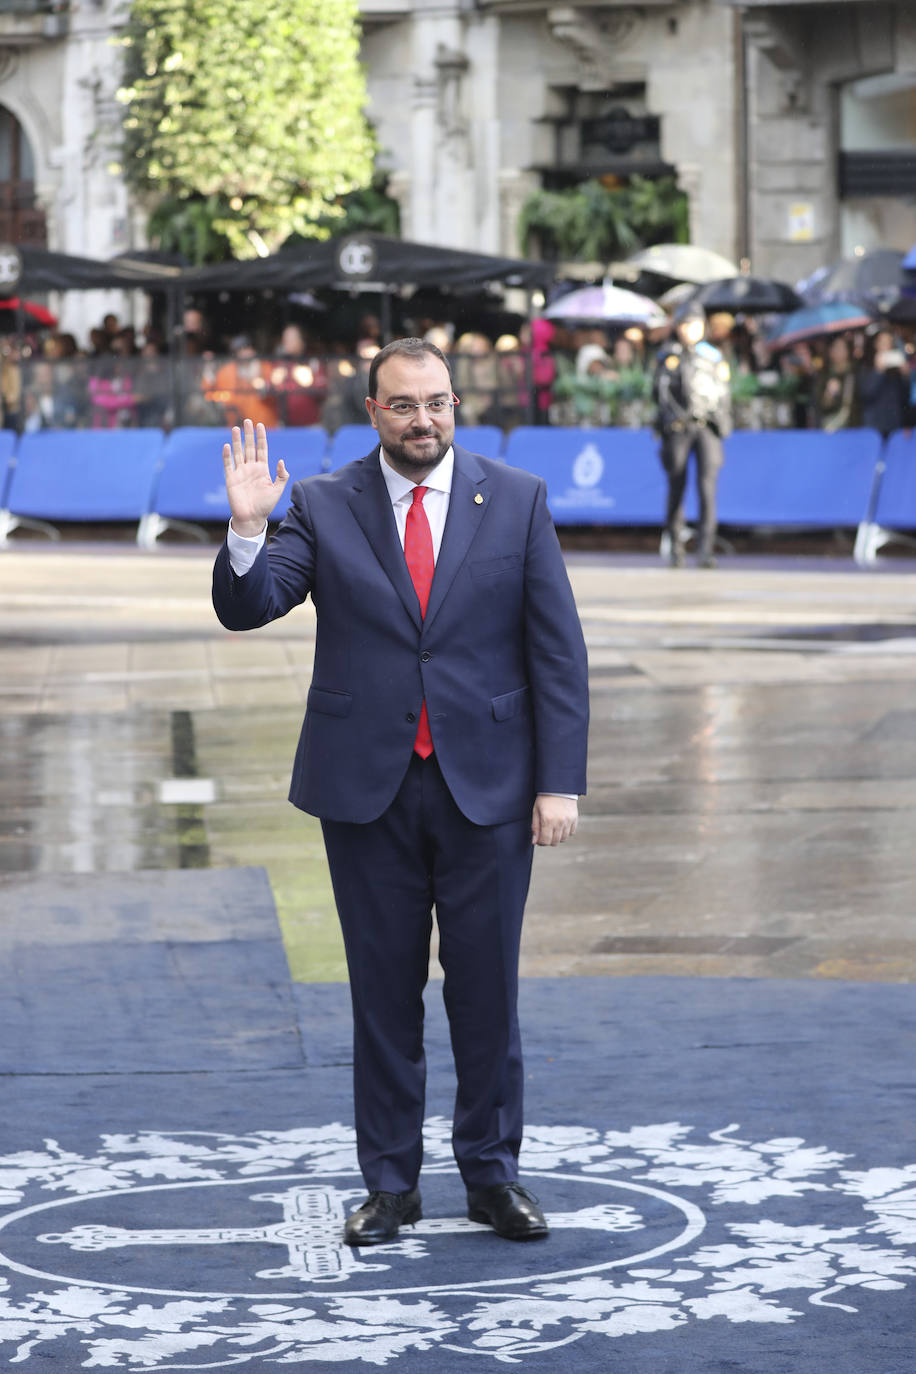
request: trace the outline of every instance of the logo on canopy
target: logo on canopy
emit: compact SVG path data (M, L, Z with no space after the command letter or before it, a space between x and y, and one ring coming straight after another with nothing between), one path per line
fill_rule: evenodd
M22 272L22 257L15 245L3 242L0 246L0 295L10 295L19 282Z
M375 247L371 241L361 236L350 236L342 241L337 250L336 259L338 268L344 278L364 280L371 277L377 263L377 255Z

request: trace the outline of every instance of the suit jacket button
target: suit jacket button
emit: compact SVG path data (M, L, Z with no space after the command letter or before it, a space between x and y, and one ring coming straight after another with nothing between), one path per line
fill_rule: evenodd
M423 651L420 656L421 661L425 663L431 660L432 655L427 651Z
M412 712L408 712L406 716L406 721L413 724L416 720L416 715Z

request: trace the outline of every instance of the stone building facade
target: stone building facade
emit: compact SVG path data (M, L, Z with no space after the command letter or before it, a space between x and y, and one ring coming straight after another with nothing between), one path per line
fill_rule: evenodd
M592 175L675 174L689 198L692 240L734 258L748 258L754 271L794 280L856 247L909 247L916 239L916 0L643 0L638 4L599 0L560 5L546 0L360 0L372 117L407 239L517 254L519 209L532 188L570 184ZM42 243L62 251L105 258L143 245L143 217L117 173L119 55L112 41L125 15L126 0L0 0L0 237Z
M879 247L907 249L916 241L916 4L909 0L894 4L875 0L822 0L818 3L761 3L745 0L740 20L743 32L746 174L737 194L746 206L746 248L754 264L770 274L792 280L839 256Z
M141 245L143 215L131 200L117 168L122 110L116 99L120 70L119 53L112 43L124 12L123 0L0 0L0 239L41 245L66 253L106 259ZM124 299L122 292L91 292L57 301L62 326L84 335L83 320L97 322L108 309L129 320L142 303Z
M598 174L674 172L689 198L692 240L734 259L749 259L755 272L795 280L837 256L878 246L908 248L916 239L916 2L907 0L646 0L637 5L596 0L564 5L532 0L361 0L371 107L402 211L404 236L491 251L519 252L516 224L521 203L532 188Z

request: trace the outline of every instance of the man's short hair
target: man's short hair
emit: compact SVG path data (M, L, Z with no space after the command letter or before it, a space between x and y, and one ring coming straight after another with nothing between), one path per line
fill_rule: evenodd
M368 397L375 399L377 395L377 376L380 366L389 358L395 356L403 356L419 362L427 355L434 357L441 361L451 376L448 358L436 345L424 339L413 337L408 337L395 340L381 348L372 359L368 376Z

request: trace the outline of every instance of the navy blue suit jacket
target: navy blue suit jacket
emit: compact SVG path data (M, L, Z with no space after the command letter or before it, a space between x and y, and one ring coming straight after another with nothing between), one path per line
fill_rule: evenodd
M448 513L425 620L408 572L380 462L379 450L340 469L294 484L290 510L247 574L235 576L224 544L214 568L213 600L220 621L231 630L251 629L280 617L311 594L318 615L313 675L289 793L295 806L330 821L373 821L390 805L407 771L424 696L438 763L457 806L475 824L497 824L529 814L536 792L584 793L588 711L586 651L578 617L541 478L455 447L454 475Z

